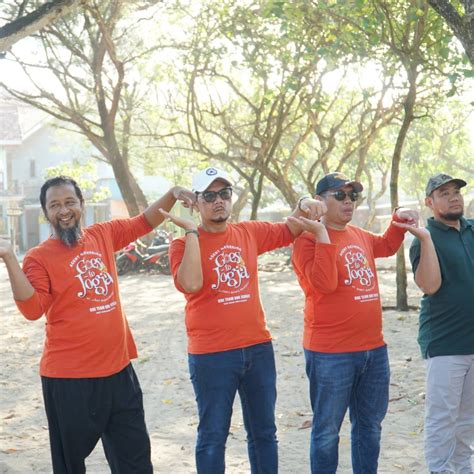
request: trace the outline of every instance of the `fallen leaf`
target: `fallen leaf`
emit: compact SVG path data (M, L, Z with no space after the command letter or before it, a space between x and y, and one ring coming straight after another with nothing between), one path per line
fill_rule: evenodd
M298 429L300 430L310 428L312 427L312 420L305 420L302 424Z

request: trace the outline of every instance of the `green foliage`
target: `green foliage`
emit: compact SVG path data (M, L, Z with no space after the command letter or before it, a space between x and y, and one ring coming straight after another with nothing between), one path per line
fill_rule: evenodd
M409 137L406 150L405 166L402 173L401 186L409 195L416 196L421 202L424 197L424 190L429 177L440 172L444 172L451 175L461 177L468 182L474 180L474 143L469 135L468 123L473 114L466 105L457 101L453 101L434 111L432 116L428 116L414 124Z
M257 2L250 0L168 0L164 2L119 2L124 8L112 32L118 58L127 71L118 114L114 123L117 142L131 168L149 175L163 175L175 184L190 185L191 174L208 163L226 167L238 177L240 187L248 186L254 199L265 203L281 196L291 204L298 194L311 192L322 173L338 169L373 182L373 196L378 191L379 177L389 170L409 88L410 74L416 78L415 117L432 117L424 120L424 133L431 138L422 147L426 156L434 154L426 149L436 141L430 133L444 123L436 111L451 97L456 98L468 85L473 73L441 18L423 0L365 1L312 1L294 2L271 0ZM92 140L101 134L90 65L72 52L66 59L51 55L49 64L77 80L69 82L69 96L90 126ZM65 34L70 46L75 46L89 58L95 55L87 36L98 36L98 25L87 12L58 23L57 30ZM409 141L401 166L403 179L412 171L413 133L408 135ZM113 84L116 77L115 66L107 57L102 82ZM115 2L98 2L105 19L109 18ZM263 198L257 194L260 176L265 176ZM104 101L108 105L114 93L108 88ZM47 38L52 46L61 41L54 35ZM462 118L450 116L442 119L451 123Z
M86 199L92 202L100 202L110 197L110 190L104 187L98 187L97 182L98 181L96 167L93 161L80 162L80 161L75 160L71 162L65 162L53 167L46 168L44 172L44 179L48 179L56 176L63 175L71 177L77 182Z
M171 61L161 61L157 68L161 73L155 87L172 80L174 85L166 88L168 96L165 107L159 106L148 116L157 131L155 142L138 153L151 173L160 172L171 178L185 180L205 159L235 169L245 183L256 179L262 173L290 204L295 195L313 190L315 182L323 173L337 169L362 176L374 175L372 181L377 186L379 174L387 173L408 87L407 74L411 64L416 64L418 89L415 113L422 117L445 100L448 94L458 94L465 81L463 57L452 45L452 36L424 1L365 2L334 1L330 2L232 1L221 2L215 0L199 3L169 2L177 30L184 26L185 33L178 42Z

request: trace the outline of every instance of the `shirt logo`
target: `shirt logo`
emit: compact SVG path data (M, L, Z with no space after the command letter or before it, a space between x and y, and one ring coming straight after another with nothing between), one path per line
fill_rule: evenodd
M347 277L344 281L344 284L348 286L357 286L361 287L365 290L369 290L373 288L375 284L375 276L374 272L370 266L367 258L363 249L355 245L351 245L342 249L340 254L343 260L344 266L347 272Z
M211 289L223 292L235 292L243 290L249 283L250 276L244 260L242 256L240 248L226 245L221 249L213 253L210 258L214 265L213 271L215 278L215 282L211 284Z
M109 297L113 286L113 279L102 259L101 253L93 252L80 252L82 253L74 258L70 265L76 273L75 277L80 283L80 289L76 294L78 298L84 298L96 301L102 301Z

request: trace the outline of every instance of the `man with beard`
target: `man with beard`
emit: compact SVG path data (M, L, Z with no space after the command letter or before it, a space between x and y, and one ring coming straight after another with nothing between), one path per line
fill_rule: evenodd
M427 367L425 409L425 457L430 473L472 473L471 461L473 452L474 430L474 220L463 218L463 198L460 189L467 185L464 180L441 173L430 178L427 185L425 203L432 211L433 217L428 219L427 228L407 228L416 237L409 252L416 283L424 293L421 302L418 342Z
M190 374L198 405L199 421L196 454L197 473L202 474L222 474L225 469L225 447L230 427L234 397L239 393L247 436L251 472L255 474L277 474L278 462L275 417L276 387L276 373L273 348L259 296L257 262L258 255L273 249L289 245L299 232L299 221L287 224L251 221L235 223L228 223L232 206L232 181L224 171L209 167L196 175L193 180L193 189L196 194L196 207L200 214L201 224L162 212L185 231L185 236L172 242L170 250L170 261L176 287L186 298L185 320L188 338L188 357ZM313 200L303 200L294 214L317 218L326 210L324 204Z
M43 211L52 228L51 237L27 253L21 270L10 244L0 240L0 255L7 267L14 297L19 309L28 320L35 320L46 314L46 337L40 368L45 406L48 421L54 474L85 473L85 460L100 438L112 472L129 473L152 473L150 442L145 423L141 389L130 361L137 356L137 350L120 302L114 253L132 241L148 233L164 220L159 208L171 209L178 198L190 206L194 199L193 193L175 186L137 217L100 223L81 229L84 200L80 189L75 181L68 177L60 176L47 180L41 188L40 200Z
M380 449L381 425L387 411L390 373L387 350L382 331L382 311L374 259L395 254L403 241L405 230L395 227L394 221L404 221L409 227L418 225L418 212L401 208L394 211L391 223L383 235L377 235L350 224L358 200L363 189L362 184L340 173L329 173L317 182L315 197L326 204L328 210L319 222L305 221L305 232L295 240L292 259L295 272L305 295L304 328L303 342L313 417L310 448L311 470L313 474L336 474L338 463L339 430L349 407L351 425L352 469L355 474L376 474Z

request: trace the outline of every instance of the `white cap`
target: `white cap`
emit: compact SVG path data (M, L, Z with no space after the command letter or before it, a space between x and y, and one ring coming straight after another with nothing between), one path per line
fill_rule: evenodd
M192 190L195 192L202 192L206 190L215 180L219 179L224 181L230 186L232 186L232 182L228 175L225 171L212 167L208 167L197 174L193 177L192 184Z

